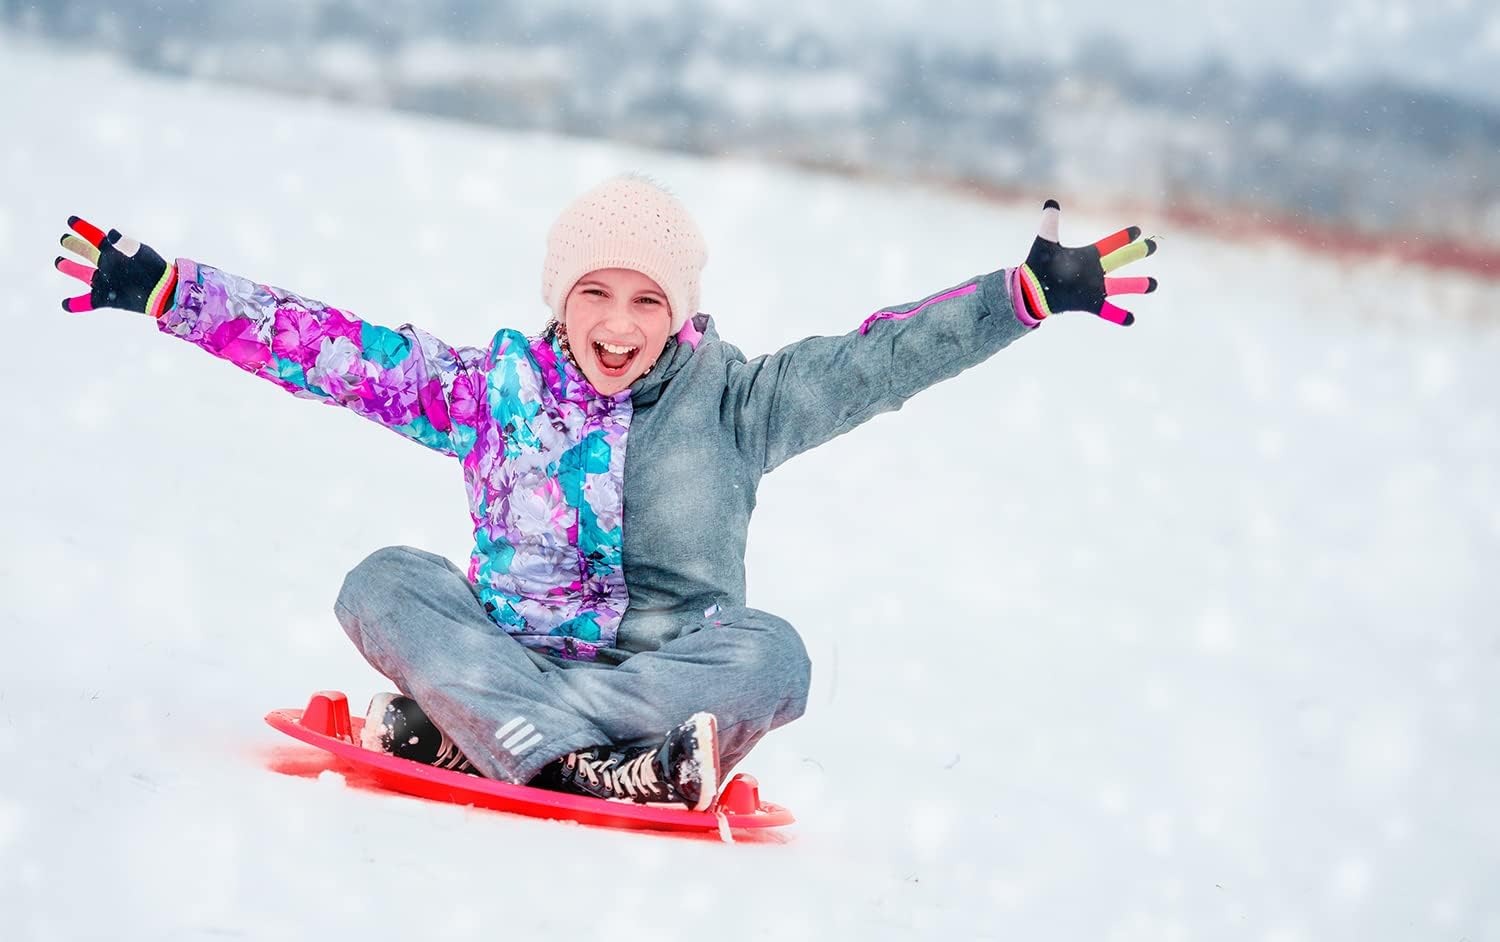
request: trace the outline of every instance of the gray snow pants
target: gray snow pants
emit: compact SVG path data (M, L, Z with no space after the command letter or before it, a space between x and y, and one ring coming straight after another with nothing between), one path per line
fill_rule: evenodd
M685 614L683 632L654 651L642 651L613 666L561 659L525 647L489 618L465 574L446 558L406 545L377 549L347 574L334 607L340 623L369 663L415 700L485 776L522 785L553 759L592 745L640 745L655 741L700 709L718 718L722 768L727 774L764 734L801 716L806 707L811 665L801 638L786 620L749 607L724 608L710 620Z

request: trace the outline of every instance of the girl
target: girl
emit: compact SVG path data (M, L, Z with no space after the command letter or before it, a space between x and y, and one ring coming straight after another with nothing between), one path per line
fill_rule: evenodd
M169 264L147 245L71 216L62 244L97 267L57 257L55 267L90 284L90 293L62 302L73 313L109 306L148 314L159 328L303 397L345 407L461 463L476 537L466 573L442 557L406 545L378 549L347 574L335 604L336 616L364 657L402 692L375 697L365 724L366 746L502 780L601 797L709 808L725 775L767 733L804 713L811 666L798 632L784 620L744 604L746 533L759 479L777 466L985 359L1060 311L1085 310L1123 326L1134 320L1105 296L1155 290L1154 278L1105 278L1105 272L1155 251L1133 226L1088 246L1067 249L1058 243L1059 205L1050 199L1026 264L975 277L914 302L879 310L843 336L814 336L748 361L698 308L705 239L681 203L649 178L626 174L606 181L567 206L549 231L541 294L553 317L536 337L501 328L486 347L455 347L408 323L389 330L334 307L182 257Z

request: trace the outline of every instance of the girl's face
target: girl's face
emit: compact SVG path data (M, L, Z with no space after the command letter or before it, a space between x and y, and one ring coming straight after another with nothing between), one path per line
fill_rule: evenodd
M564 324L573 358L597 392L605 397L626 389L653 365L664 349L672 316L665 294L652 278L631 269L612 268L593 271L583 276L570 290L564 306Z

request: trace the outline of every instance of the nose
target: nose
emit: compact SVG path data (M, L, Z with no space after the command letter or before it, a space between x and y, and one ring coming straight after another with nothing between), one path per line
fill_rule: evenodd
M629 308L629 302L615 299L608 306L600 322L611 336L618 337L626 336L634 332L634 321Z

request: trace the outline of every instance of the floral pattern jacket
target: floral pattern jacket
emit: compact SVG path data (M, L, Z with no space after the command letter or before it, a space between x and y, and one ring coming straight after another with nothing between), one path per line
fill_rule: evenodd
M454 347L407 323L390 330L332 306L179 257L177 290L158 327L302 397L344 407L462 464L475 540L467 574L483 607L494 621L534 651L569 661L615 663L674 637L688 619L711 617L715 605L744 605L744 539L759 477L786 459L903 403L913 393L980 361L1029 330L1011 306L1006 271L993 272L908 305L878 311L842 337L811 337L751 361L719 338L710 317L698 313L670 340L651 372L614 396L600 396L552 338L501 328L486 347Z

